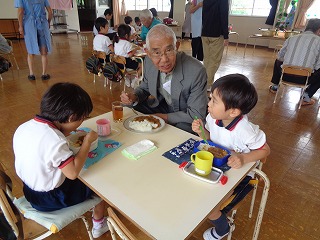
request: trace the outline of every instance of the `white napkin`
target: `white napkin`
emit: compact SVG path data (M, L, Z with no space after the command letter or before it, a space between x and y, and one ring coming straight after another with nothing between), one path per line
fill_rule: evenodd
M145 139L130 146L122 150L122 154L128 158L130 159L134 159L136 160L145 155L153 151L157 148L152 141Z

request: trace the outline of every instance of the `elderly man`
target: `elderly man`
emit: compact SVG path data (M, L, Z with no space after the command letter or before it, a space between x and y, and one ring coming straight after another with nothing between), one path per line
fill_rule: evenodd
M183 52L176 52L176 38L174 32L167 26L161 24L152 28L148 33L146 40L146 51L148 55L145 60L144 67L144 78L140 86L135 89L134 93L121 93L121 102L129 105L133 104L134 108L139 111L146 114L153 114L164 119L167 123L184 130L193 133L191 124L195 116L205 120L207 104L206 84L207 82L206 70L199 61Z
M150 29L154 26L162 23L161 21L153 17L153 16L152 12L148 9L145 9L141 11L140 15L140 19L143 25L142 27L140 36L141 40L145 41L146 39L147 34Z
M316 92L320 87L320 19L310 19L307 25L304 33L297 35L291 37L286 40L283 46L279 52L276 60L275 61L273 74L271 82L274 84L269 87L270 92L274 93L277 91L280 80L282 70L281 68L282 64L287 65L292 65L310 68L314 71L309 78L309 85L304 93L302 106L315 104L315 100L311 99L311 98ZM296 83L305 83L305 77L300 77L289 75L284 75L284 80Z

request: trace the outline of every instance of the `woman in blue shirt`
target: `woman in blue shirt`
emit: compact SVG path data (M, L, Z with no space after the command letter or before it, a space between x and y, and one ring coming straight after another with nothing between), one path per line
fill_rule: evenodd
M48 80L50 77L50 75L46 73L48 61L47 54L51 52L50 29L49 31L50 23L52 16L52 11L50 6L48 0L15 0L15 6L18 10L19 32L24 35L25 42L28 54L28 61L29 73L28 80L36 80L33 70L34 55L41 55L42 65L42 73L41 80ZM46 17L46 9L48 13L48 20Z

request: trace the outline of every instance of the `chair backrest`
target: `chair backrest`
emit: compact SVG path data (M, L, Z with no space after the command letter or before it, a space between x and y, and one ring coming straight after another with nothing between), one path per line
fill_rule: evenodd
M282 72L287 74L291 74L293 75L309 77L312 73L312 69L310 68L303 67L290 65L283 65L282 68Z
M121 239L126 240L137 240L137 239L126 227L115 213L110 206L107 210L108 212L108 217L107 219L109 228L111 232L112 238L112 239L116 239L116 237L114 236L115 232L121 237ZM115 231L114 233L114 229Z
M96 56L97 58L106 59L106 53L102 51L99 51L93 50L92 55Z
M12 194L11 189L12 191L12 183L10 178L4 171L0 163L0 204L1 210L3 213L9 225L10 225L18 239L23 239L24 234L23 233L22 221L21 216L18 210L13 203Z

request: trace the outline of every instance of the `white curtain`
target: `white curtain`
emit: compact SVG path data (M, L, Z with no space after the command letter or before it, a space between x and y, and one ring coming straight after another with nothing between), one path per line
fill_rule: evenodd
M295 24L295 28L304 28L306 24L307 19L306 18L306 13L312 4L313 4L314 0L300 0L300 6L298 10L298 15Z
M122 16L126 16L127 14L126 6L125 1L126 0L122 0L121 9L121 14Z

